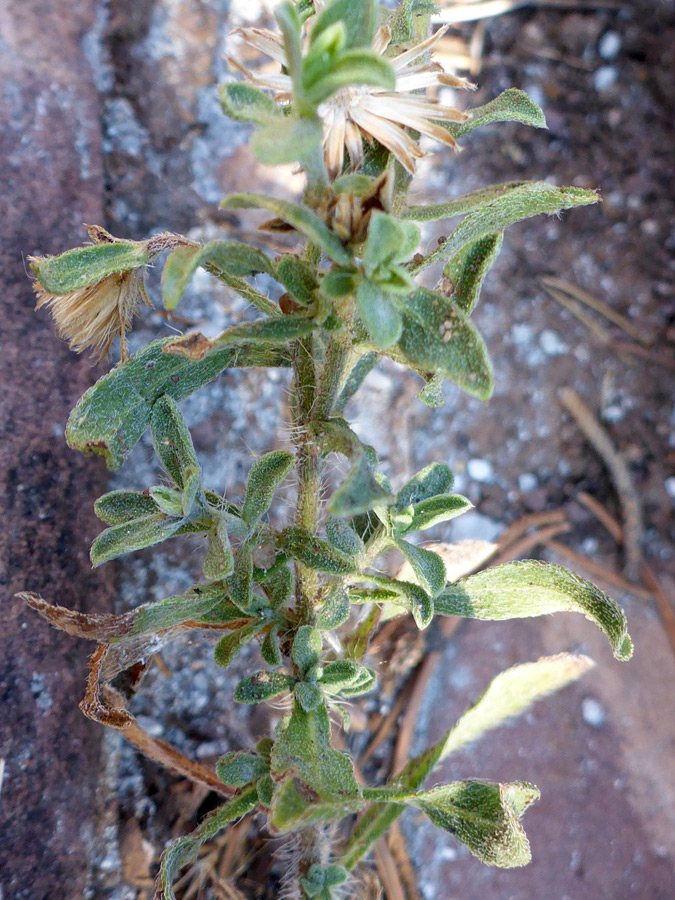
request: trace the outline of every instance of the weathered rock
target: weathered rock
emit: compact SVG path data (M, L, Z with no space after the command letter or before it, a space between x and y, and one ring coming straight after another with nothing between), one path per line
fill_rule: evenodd
M49 317L33 313L33 297L22 254L60 252L86 237L81 222L101 222L102 179L98 95L80 43L93 18L94 0L7 0L0 11L0 121L0 153L3 187L0 196L0 292L2 393L0 397L0 519L0 583L2 587L3 628L0 637L0 755L6 763L0 810L0 894L4 900L62 900L84 896L93 830L93 806L98 772L100 733L76 708L83 689L88 647L54 631L12 597L16 591L27 587L77 609L106 609L111 588L90 571L86 545L95 533L92 500L104 481L102 469L67 449L62 432L69 408L94 377L86 360L75 357L55 339Z

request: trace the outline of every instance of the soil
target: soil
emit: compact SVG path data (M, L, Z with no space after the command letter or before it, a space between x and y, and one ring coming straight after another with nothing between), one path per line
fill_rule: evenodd
M673 394L675 205L671 193L675 4L643 0L619 9L528 8L486 21L478 92L460 102L477 106L511 85L525 90L546 109L548 131L503 124L472 133L459 156L435 153L420 166L414 199L436 201L500 181L539 179L601 189L603 204L511 227L474 317L490 349L497 377L495 396L485 405L446 385L444 407L432 411L415 399L420 381L391 363L377 367L348 411L396 485L433 460L446 460L476 511L429 534L439 540L494 539L526 513L562 508L574 528L559 540L617 573L623 572L622 550L578 498L585 491L620 519L616 488L606 466L559 403L559 389L570 386L585 399L627 461L644 509L643 552L672 599L675 580L672 515L675 472ZM26 4L10 3L0 17L15 55L3 82L17 125L2 157L14 163L6 222L8 347L2 361L13 375L23 364L39 374L14 389L5 422L21 410L18 427L8 429L6 475L18 457L24 469L8 483L8 496L19 497L17 483L33 485L33 506L10 505L5 533L31 536L8 544L8 593L27 585L77 608L118 609L180 593L197 578L201 551L197 542L173 542L109 566L101 579L91 575L83 549L97 528L90 506L107 478L100 463L67 450L60 434L69 407L100 370L90 371L51 338L47 317L33 315L19 254L56 252L85 238L77 223L95 220L117 235L138 239L167 228L201 239L255 237L253 216L218 211L223 194L252 185L291 196L299 184L292 172L257 167L245 146L246 128L223 118L216 103L229 30L264 12L254 0L115 0L93 4L45 0L38 7L55 27L39 29ZM411 814L402 827L423 900L528 900L547 895L573 900L670 900L675 891L675 657L654 601L612 589L628 616L637 651L631 663L616 663L593 625L577 615L509 623L465 623L447 643L426 691L411 748L415 753L440 736L498 672L515 663L570 649L588 653L598 664L583 680L450 760L438 777L533 781L543 793L525 819L535 861L522 871L486 869L447 836ZM12 602L4 678L3 753L7 765L2 797L8 840L0 851L0 898L123 900L149 897L159 855L168 839L191 828L217 801L140 757L114 733L107 734L98 766L100 733L76 712L87 647L56 634ZM244 653L227 673L213 666L208 640L167 645L131 707L146 730L210 765L226 750L248 748L282 713L277 709L237 707L231 700L233 686L256 662ZM238 497L253 456L286 442L285 375L253 371L228 373L183 404L209 488ZM276 896L260 886L272 861L253 831L236 831L201 866L203 900L230 896L208 872L221 864L245 897ZM541 280L551 276L574 284L627 316L649 343L648 357L606 342L634 340L596 313L592 331L546 293ZM245 308L198 273L179 312L214 334ZM109 486L146 488L160 477L146 438ZM176 326L150 312L131 336L132 351ZM368 777L387 777L395 732L371 759ZM412 631L402 637L412 668L422 652ZM423 234L430 247L449 224L441 223ZM53 110L35 125L31 116L41 103ZM358 716L353 748L365 749ZM359 719L378 712L369 700ZM562 562L549 548L540 557Z

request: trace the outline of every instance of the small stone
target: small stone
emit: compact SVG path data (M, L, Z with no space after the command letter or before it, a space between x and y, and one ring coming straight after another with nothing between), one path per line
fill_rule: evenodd
M593 81L595 90L600 93L602 93L608 90L614 85L618 78L618 70L612 66L601 66L595 72Z
M665 479L664 484L666 491L671 498L675 499L675 476L672 476Z
M616 404L613 404L606 407L603 412L602 415L603 420L611 424L619 423L624 417L624 412L620 406Z
M534 490L538 485L538 478L532 473L524 473L518 476L518 486L520 491L524 493Z
M467 471L470 478L481 483L489 483L493 478L493 468L491 464L488 460L480 459L473 459L468 461L467 466Z
M601 38L598 45L598 51L600 56L607 61L615 59L622 47L622 40L620 35L616 32L612 31L607 31Z
M568 349L567 345L554 330L546 329L540 334L539 342L542 349L547 356L555 356L564 354Z
M599 728L604 724L606 716L604 707L595 699L587 696L582 702L582 716L585 723L594 728Z

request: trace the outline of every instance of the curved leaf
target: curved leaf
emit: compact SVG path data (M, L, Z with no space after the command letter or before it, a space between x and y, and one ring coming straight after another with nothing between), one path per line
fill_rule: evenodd
M625 661L632 656L633 644L628 634L625 614L617 604L590 582L557 565L533 560L525 560L504 564L465 578L445 588L435 599L436 613L488 620L499 620L537 616L563 611L579 612L595 622L607 636L615 658Z

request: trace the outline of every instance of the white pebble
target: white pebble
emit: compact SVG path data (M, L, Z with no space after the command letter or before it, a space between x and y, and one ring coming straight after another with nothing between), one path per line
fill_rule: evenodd
M619 34L613 31L607 31L601 38L598 45L598 51L600 56L607 61L616 58L622 47L622 40Z
M545 354L549 356L555 356L563 354L568 351L568 346L554 330L546 329L541 334L539 340L540 345Z
M525 493L534 490L538 485L538 478L532 473L524 473L518 476L518 486L521 492Z
M471 479L479 482L486 483L491 481L493 477L493 467L489 461L482 459L473 459L468 461L467 466L467 471Z
M618 77L618 72L616 68L611 66L601 66L596 71L594 75L594 86L596 91L601 93L610 89L615 83Z
M675 476L671 476L666 479L664 483L665 488L670 497L675 499Z
M606 715L604 707L594 698L588 697L582 701L582 716L585 723L595 728L599 728L604 724Z
M532 326L526 323L517 323L512 326L511 330L511 334L513 341L516 345L523 346L528 344L532 340L533 334Z

